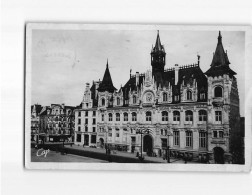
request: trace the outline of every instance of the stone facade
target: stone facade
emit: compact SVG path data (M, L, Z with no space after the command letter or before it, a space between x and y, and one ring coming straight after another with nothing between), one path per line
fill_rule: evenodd
M102 81L93 82L92 88L87 82L82 103L80 107L75 110L75 144L96 147L102 147L106 146L114 149L131 152L138 152L142 149L147 155L158 156L162 156L166 151L168 145L170 148L170 156L177 157L198 158L202 160L219 163L223 163L231 160L231 153L230 144L232 134L239 126L239 97L235 75L236 73L229 68L229 60L223 48L221 34L219 34L217 47L209 70L204 74L200 67L200 55L196 64L180 66L176 64L173 68L164 69L166 60L166 54L158 33L155 46L151 51L151 60L152 70L148 70L144 73L140 74L130 75L129 81L117 91L113 85L107 62L105 73ZM137 133L145 130L149 130L142 135Z

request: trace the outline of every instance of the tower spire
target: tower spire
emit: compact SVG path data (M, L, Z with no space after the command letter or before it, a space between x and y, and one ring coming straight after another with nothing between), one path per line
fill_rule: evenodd
M219 31L218 42L218 44L222 44L222 40L221 31Z
M155 80L157 84L158 87L159 85L159 84L163 85L163 79L164 67L166 62L165 61L166 55L165 50L162 44L161 43L159 34L159 30L157 31L157 35L156 42L154 48L152 48L151 55L152 74L153 75Z
M159 34L159 30L157 30L157 34L156 43L154 49L156 51L161 51L163 49L163 45L162 47Z
M113 85L113 84L110 73L108 65L108 58L107 61L106 68L103 79L100 85L99 86L98 91L102 92L107 91L111 93L113 93L116 89Z

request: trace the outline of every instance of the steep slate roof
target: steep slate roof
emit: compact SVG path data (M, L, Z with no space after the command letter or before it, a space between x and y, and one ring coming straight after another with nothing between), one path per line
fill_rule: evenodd
M101 92L107 91L111 93L112 93L116 90L117 90L113 85L113 84L110 73L108 66L108 60L107 63L106 68L103 79L99 86L98 91Z
M185 86L188 83L193 82L194 78L196 81L198 90L202 92L207 92L207 79L201 69L198 65L190 65L188 66L184 66L180 67L178 75L179 75L179 77L177 85L175 85L175 73L174 69L170 69L170 70L163 73L162 75L163 79L163 83L159 83L161 87L168 87L170 82L170 84L173 90L173 95L180 95L180 87L184 79ZM124 93L124 97L128 99L128 95L130 90L133 91L137 89L143 82L144 76L143 75L139 76L139 83L137 87L136 84L136 78L132 76L124 86L123 89ZM198 98L198 101L202 101L200 100Z
M31 106L31 113L33 110L35 105L36 114L39 114L43 107L42 106L38 104L35 104Z
M152 52L163 51L164 53L165 49L164 51L164 46L162 45L160 39L159 32L158 30L157 39L156 37L156 42L155 46L152 50Z
M205 74L209 76L217 76L222 75L225 73L230 75L232 76L237 74L231 69L230 69L229 65L230 63L227 54L227 52L225 52L223 47L222 40L221 32L219 31L218 41L217 45L216 50L213 57L210 69L208 71L207 70Z

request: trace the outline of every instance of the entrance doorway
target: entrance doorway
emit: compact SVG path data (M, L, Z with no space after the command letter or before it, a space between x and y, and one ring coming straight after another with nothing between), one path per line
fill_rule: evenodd
M102 138L99 139L100 148L103 148L104 146L104 139Z
M85 146L89 146L89 135L84 135L84 144Z
M151 136L149 135L145 135L143 139L143 151L147 153L148 156L151 156L152 155L153 147L153 140Z
M214 159L216 164L224 164L224 150L220 147L215 147L214 150Z

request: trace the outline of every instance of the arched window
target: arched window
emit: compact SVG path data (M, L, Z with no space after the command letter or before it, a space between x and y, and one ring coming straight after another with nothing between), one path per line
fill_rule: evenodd
M188 121L193 121L193 112L189 110L188 109L185 113L185 120Z
M146 114L146 121L151 121L151 115L152 115L150 111L147 111Z
M117 101L117 105L120 105L120 98L118 96Z
M199 110L199 121L206 121L207 119L207 114L206 110Z
M128 121L128 113L124 113L123 116L124 114L124 121Z
M112 121L113 117L112 113L110 113L108 114L109 118L109 121Z
M180 121L180 112L178 111L174 111L173 114L173 121Z
M102 102L102 106L105 106L105 99L103 97L101 101Z
M217 86L216 88L215 86L214 92L214 96L217 97L222 97L223 96L222 89L221 87Z
M162 121L168 121L168 112L167 111L163 111L162 114Z
M189 89L187 92L187 100L192 100L192 93Z
M120 121L120 113L116 113L116 121Z
M137 115L134 111L132 114L132 121L137 121Z
M163 95L163 100L164 102L167 101L167 93L164 92Z
M133 104L136 104L136 96L133 96Z

